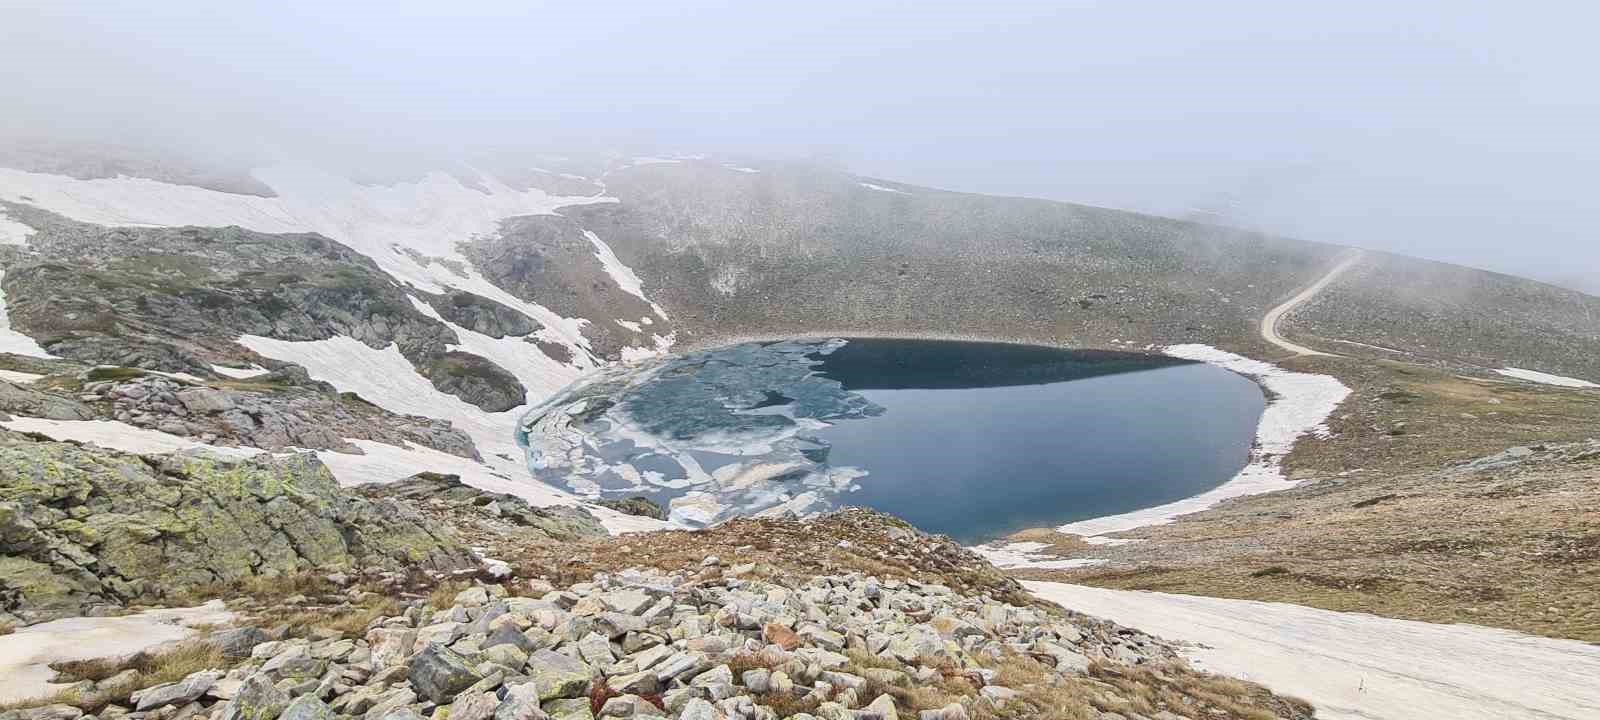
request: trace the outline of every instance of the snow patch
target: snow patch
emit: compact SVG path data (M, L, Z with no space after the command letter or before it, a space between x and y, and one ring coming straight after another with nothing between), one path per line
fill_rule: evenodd
M32 338L12 329L10 323L6 305L6 298L2 287L0 289L0 352L43 358L55 358ZM0 270L0 282L3 282L4 270Z
M1351 391L1332 376L1296 372L1200 344L1167 346L1165 353L1170 356L1209 363L1255 379L1275 396L1266 406L1258 426L1250 463L1229 481L1205 493L1179 501L1127 513L1069 523L1058 528L1059 532L1088 536L1103 535L1145 526L1166 524L1183 515L1207 509L1227 499L1288 489L1297 484L1284 477L1280 463L1299 439L1307 435L1327 437L1326 420Z
M1577 641L1551 639L1471 625L1444 625L1314 609L1287 604L1093 588L1056 583L1024 581L1024 587L1041 598L1172 640L1191 643L1184 652L1199 668L1264 684L1281 693L1301 697L1316 705L1318 718L1361 720L1557 718L1575 719L1600 717L1600 647Z
M1600 385L1589 381L1544 373L1536 371L1508 367L1493 371L1501 375L1535 383L1571 388L1600 388Z
M25 384L33 382L46 376L43 375L24 372L0 369L0 379L8 382L20 384Z
M668 319L664 311L647 297L642 290L642 281L632 269L620 261L610 247L593 232L585 230L583 234L595 246L595 254L606 271L622 290L636 296L650 305L654 313L664 320Z
M115 617L82 617L66 618L24 627L0 638L0 703L10 703L51 694L65 687L48 682L56 673L49 668L50 663L125 656L190 637L197 632L188 626L231 624L235 619L220 599L190 608L149 610L138 614Z
M380 351L345 336L316 341L286 341L256 336L242 336L237 342L262 356L302 365L313 379L328 382L341 392L351 392L391 412L445 419L472 438L484 461L480 462L412 444L402 447L361 439L346 440L366 453L360 455L324 450L317 453L342 485L392 482L425 471L459 475L464 483L480 489L520 497L537 506L580 505L579 499L529 477L522 450L515 444L513 432L527 405L500 413L489 413L434 388L392 344ZM577 377L576 370L545 357L536 347L516 338L493 338L451 324L464 343L453 347L484 356L510 371L528 386L530 395L547 396ZM635 518L592 506L589 510L612 532L634 532L672 527L650 518ZM425 304L412 298L422 311Z
M522 462L486 454L483 463L414 445L400 447L380 442L360 439L345 439L363 451L360 455L327 450L316 451L318 456L342 486L395 482L425 471L459 476L464 483L478 489L518 497L537 507L564 506L580 506L592 513L608 531L614 534L672 529L673 525L654 519L622 514L605 508L585 505L575 497L543 483L528 480Z
M113 420L55 420L21 416L1 421L0 425L12 431L37 433L58 441L75 441L127 453L150 454L180 452L213 455L230 458L245 458L260 454L266 451L250 447L229 447L209 445L194 439L139 427Z
M859 182L860 186L871 190L883 192L903 194L909 194L907 191L866 182Z
M0 244L7 245L26 245L28 237L34 232L33 228L9 217L4 211L0 209Z
M447 349L463 351L485 357L517 377L527 390L524 406L540 401L573 381L587 368L558 362L544 354L540 348L523 337L509 336L495 338L456 324L442 317L429 305L414 296L408 296L413 306L420 312L446 325L456 333L459 343L450 345ZM469 405L474 413L485 414L480 409ZM432 385L424 377L421 381Z
M723 167L728 170L742 173L751 174L759 173L760 170L752 168L725 164Z
M306 165L285 164L254 170L252 175L273 189L277 197L240 195L140 178L124 177L90 180L0 168L0 198L26 202L80 221L108 225L183 226L237 226L268 233L315 232L342 243L370 258L391 277L434 294L448 287L474 293L520 310L556 333L581 357L590 345L580 332L585 320L565 317L534 303L526 302L495 286L477 272L456 247L462 242L496 233L503 218L553 213L562 206L616 201L614 197L554 196L537 189L518 191L490 177L482 177L482 189L469 188L449 173L434 172L417 181L384 186L362 185ZM465 276L430 258L453 260L470 269Z
M221 375L237 379L246 379L270 373L272 371L259 365L253 365L249 368L235 368L213 364L210 366L213 371Z
M346 335L313 341L288 341L245 334L238 339L238 343L265 357L301 365L313 379L328 382L341 392L353 392L365 400L392 412L447 420L472 438L485 455L497 449L515 448L511 435L519 412L487 413L457 397L436 390L428 379L420 375L393 343L378 351ZM529 354L536 348L528 346Z
M1070 569L1105 564L1107 560L1086 558L1061 559L1042 551L1049 547L1047 543L1033 542L1016 542L1002 545L994 544L975 546L970 549L982 556L997 568L1004 569Z

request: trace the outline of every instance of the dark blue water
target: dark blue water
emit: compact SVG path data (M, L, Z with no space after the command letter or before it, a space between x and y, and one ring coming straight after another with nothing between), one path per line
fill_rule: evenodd
M856 340L823 359L819 371L886 410L879 415L840 422L815 434L832 447L827 460L835 466L858 466L870 473L842 501L889 511L922 529L970 542L992 539L1017 530L1142 509L1202 493L1233 477L1247 462L1255 428L1266 401L1259 387L1244 377L1204 364L1177 364L1163 358L989 344L891 340Z

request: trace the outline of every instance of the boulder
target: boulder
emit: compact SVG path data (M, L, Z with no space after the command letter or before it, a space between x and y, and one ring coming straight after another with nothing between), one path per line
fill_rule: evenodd
M215 720L276 720L291 702L290 696L283 690L277 688L267 676L257 672L245 680L233 698L224 705L220 714L215 716Z
M157 685L135 693L130 698L139 712L169 705L185 705L201 697L224 674L219 671L201 671L192 674L177 682Z
M314 694L304 694L292 701L279 717L279 720L335 720L336 715L332 709Z
M578 697L587 692L592 675L590 668L581 661L550 650L539 650L529 657L526 669L528 682L534 686L541 702L557 699Z
M417 694L436 704L449 703L457 694L481 680L482 676L475 670L462 655L442 645L434 643L428 645L412 659L408 676L408 681Z

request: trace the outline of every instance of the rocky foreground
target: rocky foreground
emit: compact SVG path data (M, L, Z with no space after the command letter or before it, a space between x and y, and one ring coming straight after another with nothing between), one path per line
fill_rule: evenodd
M131 454L0 430L0 649L25 650L47 640L41 621L223 599L236 619L180 642L127 656L55 662L47 694L0 707L0 720L421 720L527 720L607 717L894 719L1028 718L1204 720L1311 717L1310 707L1253 685L1193 671L1159 638L1038 601L972 551L879 513L851 508L819 517L735 520L706 530L610 536L581 508L534 508L521 500L471 489L452 477L423 474L386 485L342 489L312 453L231 457Z
M1309 709L1243 683L1198 675L1176 660L1172 646L1138 631L1040 606L1023 607L955 591L944 585L856 573L796 579L764 573L757 564L727 566L712 556L690 571L627 570L559 589L544 580L473 586L400 602L359 628L275 625L224 630L190 643L208 648L218 665L117 697L136 669L71 684L56 703L0 714L2 720L78 720L88 708L98 720L328 720L339 716L381 720L513 720L672 717L701 720L781 718L958 720L964 718L1037 717L1116 719L1310 717ZM355 601L374 593L354 588L331 593Z

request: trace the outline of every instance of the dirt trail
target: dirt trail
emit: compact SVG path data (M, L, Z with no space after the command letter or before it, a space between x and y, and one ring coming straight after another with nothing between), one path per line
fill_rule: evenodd
M1298 356L1303 355L1325 356L1330 354L1302 346L1289 341L1278 334L1278 326L1283 317L1318 294L1342 274L1364 257L1364 251L1352 249L1344 253L1341 260L1326 274L1317 281L1283 303L1269 310L1262 319L1260 327L1261 334L1264 340Z

